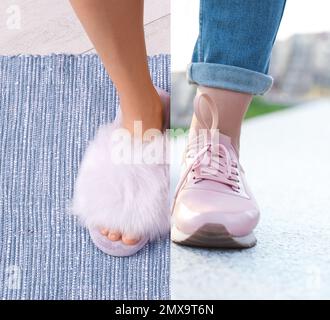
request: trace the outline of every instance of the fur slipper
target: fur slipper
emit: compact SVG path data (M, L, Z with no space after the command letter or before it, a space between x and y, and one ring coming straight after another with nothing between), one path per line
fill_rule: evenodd
M72 211L89 230L94 243L103 251L111 255L120 256L127 256L133 254L143 247L149 241L154 240L168 233L170 228L169 191L169 171L168 164L164 163L166 156L164 149L166 142L165 134L160 134L149 141L142 143L134 139L120 128L120 120L116 120L112 123L100 127L94 140L89 144L78 172L72 204ZM129 234L140 240L136 245L126 245L119 241L112 241L100 234L100 228L105 228L117 231L123 234ZM167 114L169 109L169 101L168 94L160 92ZM157 157L151 157L147 162L145 154L153 154L157 153Z

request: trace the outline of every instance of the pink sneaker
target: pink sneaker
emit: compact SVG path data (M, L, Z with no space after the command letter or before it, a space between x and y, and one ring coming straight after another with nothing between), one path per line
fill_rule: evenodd
M113 138L120 128L120 115L114 122L103 126L99 129L95 138L89 145L86 151L78 173L72 205L72 211L89 230L93 242L102 251L113 256L129 256L134 254L144 247L147 242L152 241L168 234L170 227L170 214L168 197L169 189L168 165L155 163L114 163L112 153L114 149L131 151L132 143ZM118 231L123 234L128 234L140 240L136 245L127 245L120 241L111 241L100 233L101 228ZM156 88L164 104L164 130L168 128L169 124L170 100L169 95L163 90ZM158 138L150 142L143 142L141 150L155 150L154 145L161 142ZM164 136L162 134L161 141L163 143Z
M171 238L175 243L192 246L224 248L248 248L256 245L256 239L253 233L259 219L259 208L247 184L243 170L239 162L237 153L231 143L230 137L222 134L216 129L218 121L218 112L215 104L206 93L197 93L194 103L196 117L203 128L209 127L204 123L199 102L201 98L206 98L213 118L212 128L204 129L202 134L197 135L190 142L185 153L183 173L177 188L172 211L172 225Z

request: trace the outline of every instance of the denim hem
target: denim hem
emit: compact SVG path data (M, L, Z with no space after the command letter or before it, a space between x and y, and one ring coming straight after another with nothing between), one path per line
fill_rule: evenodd
M187 76L190 83L192 83L204 86L226 89L256 95L261 95L267 92L272 87L273 79L271 76L258 72L234 66L211 63L192 63L188 65Z

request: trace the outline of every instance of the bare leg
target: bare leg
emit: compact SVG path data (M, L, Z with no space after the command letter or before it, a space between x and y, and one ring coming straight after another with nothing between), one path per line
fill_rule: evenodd
M147 64L147 57L145 43L143 23L143 14L144 0L69 0L94 45L118 91L123 117L123 123L126 128L132 131L134 119L143 121L143 129L156 128L161 130L162 124L162 107L160 99L152 83Z
M221 133L231 137L232 143L238 152L239 150L241 127L245 114L250 104L252 99L252 95L248 94L231 91L222 89L203 87L199 86L198 90L209 95L216 104L218 108L219 114L219 120L218 127ZM190 127L196 130L200 129L197 121L194 115ZM205 121L212 123L212 118L208 119L209 114L205 111ZM201 103L206 103L205 101L201 100ZM207 106L205 106L205 107L207 111Z
M147 57L145 43L143 23L143 12L144 0L70 0L74 9L99 55L105 67L116 87L119 95L123 119L123 126L133 132L134 121L138 120L142 121L143 131L151 128L162 129L162 106L161 101L152 83L147 64ZM100 232L111 240L116 241L121 239L124 243L134 245L138 240L131 235L122 235L115 230L102 229Z

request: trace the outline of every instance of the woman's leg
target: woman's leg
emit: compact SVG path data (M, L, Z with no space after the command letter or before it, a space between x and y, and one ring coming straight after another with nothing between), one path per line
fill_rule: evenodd
M162 105L159 97L152 83L147 63L147 58L144 34L143 19L143 14L144 0L70 0L73 7L93 44L118 91L123 118L123 123L125 127L132 131L134 120L142 120L144 130L151 128L162 129Z
M147 63L147 57L145 43L143 21L143 0L70 0L74 9L99 55L106 69L115 85L119 95L124 127L133 132L134 125L134 121L142 121L143 131L151 128L162 129L163 118L162 120L163 107L159 96L152 83ZM102 229L100 232L111 240L116 241L121 239L124 243L134 245L138 240L131 235L127 234L122 235L115 230Z
M208 93L217 104L219 111L219 122L218 126L221 132L231 137L234 145L238 150L241 125L245 114L252 99L252 95L265 93L272 86L272 78L267 75L272 47L275 40L285 5L286 0L266 0L262 1L256 0L243 1L239 0L200 0L200 29L193 55L192 63L189 68L188 73L191 82L198 84L200 91ZM194 116L192 123L192 128L196 127L196 120Z

